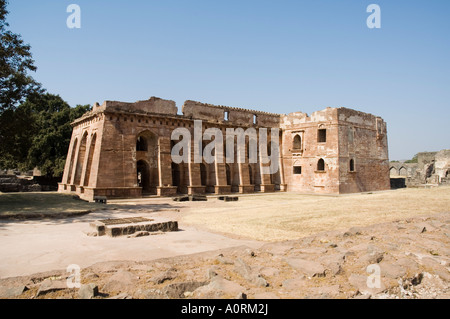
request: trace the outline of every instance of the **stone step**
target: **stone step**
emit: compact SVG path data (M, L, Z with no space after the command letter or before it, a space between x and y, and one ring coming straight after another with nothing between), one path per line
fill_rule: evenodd
M114 237L131 235L137 232L167 232L178 231L178 221L153 221L155 220L139 217L134 217L132 218L98 220L93 222L89 225L94 228L98 236L109 235L107 236Z

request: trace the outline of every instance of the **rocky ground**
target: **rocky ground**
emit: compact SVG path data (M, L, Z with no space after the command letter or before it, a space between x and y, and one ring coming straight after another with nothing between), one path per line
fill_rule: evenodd
M139 298L151 299L170 298L246 298L250 299L297 298L450 298L450 213L442 213L434 216L414 218L359 228L351 228L344 232L328 231L297 240L266 244L259 249L253 250L247 247L240 247L224 250L145 262L121 261L100 263L81 270L81 289L67 289L67 279L70 274L64 270L37 274L31 276L0 279L0 297L5 298L110 298L118 299Z

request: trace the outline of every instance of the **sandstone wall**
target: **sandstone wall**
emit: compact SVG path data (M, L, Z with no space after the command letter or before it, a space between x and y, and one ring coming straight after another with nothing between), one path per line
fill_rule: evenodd
M385 190L390 189L389 164L388 153L387 130L386 123L379 117L369 114L345 108L338 108L339 120L339 128L340 192L345 193ZM354 161L351 168L350 161Z
M310 192L321 193L339 193L339 186L338 182L339 178L338 135L338 126L337 109L328 108L324 110L312 113L311 116L300 112L290 114L283 117L281 127L283 131L283 138L282 149L285 181L288 191ZM321 129L326 130L326 142L319 142L318 132ZM294 148L294 139L297 134L301 139L301 148ZM320 159L323 159L325 166L323 171L318 170L318 163ZM301 167L301 173L295 174L294 167Z

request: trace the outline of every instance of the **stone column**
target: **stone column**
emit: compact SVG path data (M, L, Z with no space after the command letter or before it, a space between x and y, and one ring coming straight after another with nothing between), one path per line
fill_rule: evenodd
M200 163L195 163L194 160L194 147L191 147L191 155L189 159L189 163L187 164L189 177L188 193L189 195L196 194L204 194L206 191L206 187L201 185L201 180Z
M254 185L250 184L250 179L248 165L250 164L244 163L239 163L239 161L238 160L239 178L239 193L243 194L244 193L253 193L254 191ZM239 159L241 154L240 153L241 150L237 146L237 159ZM245 148L244 150L244 155L245 153Z

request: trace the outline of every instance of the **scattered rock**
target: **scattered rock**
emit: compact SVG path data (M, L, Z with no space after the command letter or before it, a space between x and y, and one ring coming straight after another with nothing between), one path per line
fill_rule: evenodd
M248 248L248 249L245 250L245 254L246 254L251 257L255 257L256 255L254 251Z
M132 291L138 281L138 277L132 273L124 270L120 270L112 276L103 287L102 291L111 292L115 292Z
M133 297L129 295L130 294L123 292L125 293L119 293L121 294L112 297L106 298L109 299L123 299L121 300L126 299L133 299Z
M66 280L59 280L45 279L40 285L36 295L36 297L43 295L50 292L61 290L68 289Z
M243 277L243 278L259 287L267 287L268 285L267 281L263 278L260 274L252 272L252 270L242 259L238 258L235 263L235 271Z
M168 285L163 288L162 292L168 296L169 298L176 299L180 299L184 297L184 293L187 292L193 292L198 288L202 286L204 286L208 284L208 282L204 282L192 281L191 282L187 282L173 283Z
M221 298L225 296L233 296L240 295L245 298L241 299L246 299L246 295L243 293L244 287L236 283L223 278L218 276L213 278L211 282L207 285L202 286L196 289L193 293L193 297L204 299L214 299Z
M206 276L208 280L210 280L217 276L218 276L217 269L216 267L212 267L208 269L207 272Z
M325 275L325 269L322 264L319 263L319 262L307 260L299 258L287 258L286 261L292 268L299 270L304 273L310 278L315 277L324 277Z
M240 299L243 300L247 299L247 295L245 293L241 292L236 296L235 300L236 299Z
M342 235L345 237L360 235L362 234L362 229L358 227L353 227L351 228Z
M274 277L278 276L280 272L279 269L272 267L264 267L260 270L260 274L265 277Z
M282 287L287 290L298 291L300 291L304 289L307 285L307 281L305 277L303 276L301 277L284 280L282 283Z
M26 286L20 285L22 286L8 287L0 287L0 299L5 299L17 297L19 296L28 289Z
M98 295L98 286L92 283L90 284L83 284L80 288L78 292L78 298L81 299L91 299Z
M169 269L171 270L169 270L151 278L152 279L148 280L156 284L161 284L167 281L175 279L177 276L177 275L176 271Z
M336 254L329 255L325 255L319 258L318 260L321 264L325 266L326 268L330 273L330 274L334 276L340 273L342 269L342 265L344 264L345 258L345 254L341 253L334 253Z
M223 256L225 255L221 254L217 256L216 259L219 263L226 265L231 265L235 263L230 259Z
M365 294L374 294L379 293L385 290L386 288L380 278L379 286L377 287L373 287L377 285L370 281L370 277L369 276L370 274L367 275L351 274L349 278L348 279L349 283L357 289L360 293Z
M381 262L383 263L380 263L381 275L390 278L395 279L400 278L406 275L406 271L402 266L390 263L385 262Z

